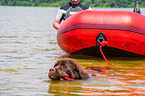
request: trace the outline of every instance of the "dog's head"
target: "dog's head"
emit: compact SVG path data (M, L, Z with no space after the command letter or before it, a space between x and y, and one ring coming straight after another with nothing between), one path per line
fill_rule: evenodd
M89 77L89 76L84 70L74 59L65 58L61 59L57 60L57 61L54 66L54 67L49 70L49 78L53 80L65 80L67 78L76 79L74 80L81 79L88 79Z

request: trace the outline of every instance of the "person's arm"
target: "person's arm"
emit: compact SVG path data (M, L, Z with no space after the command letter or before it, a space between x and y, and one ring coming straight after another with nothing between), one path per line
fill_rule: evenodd
M53 23L53 26L57 31L60 26L61 21L57 20L56 18Z
M53 26L57 31L60 26L61 20L62 22L63 14L65 11L61 9L59 9L57 14L53 23Z

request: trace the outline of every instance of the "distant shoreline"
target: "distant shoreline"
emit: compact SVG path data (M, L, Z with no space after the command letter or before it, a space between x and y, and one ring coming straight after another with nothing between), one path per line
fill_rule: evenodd
M59 6L9 6L11 7L61 7ZM90 7L93 8L125 8L123 7ZM1 6L7 6L9 5L0 5ZM128 8L135 8L133 7L125 7ZM145 7L139 7L141 8L145 8Z
M24 1L20 0L1 0L0 2L0 6L16 6L31 7L60 7L65 4L67 4L70 0L45 0L46 1L42 0L22 0ZM123 1L113 0L100 0L102 1L98 0L80 0L82 4L87 5L85 6L89 6L93 8L134 8L135 4L135 0L127 0ZM139 0L139 7L141 8L145 8L145 4L144 0Z

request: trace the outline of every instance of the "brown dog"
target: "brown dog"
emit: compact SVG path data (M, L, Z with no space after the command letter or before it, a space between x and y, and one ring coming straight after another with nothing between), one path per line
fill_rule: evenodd
M53 80L76 80L81 79L85 80L83 79L88 79L89 77L88 73L73 59L68 58L65 58L61 59L57 60L57 61L54 66L54 67L49 70L49 78Z

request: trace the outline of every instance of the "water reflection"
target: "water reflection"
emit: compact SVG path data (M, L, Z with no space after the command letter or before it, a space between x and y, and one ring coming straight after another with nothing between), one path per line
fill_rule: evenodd
M49 82L51 83L49 87L50 88L48 92L57 95L59 94L68 96L71 95L78 95L93 96L97 95L101 96L108 95L145 95L145 70L144 57L139 57L141 58L135 57L128 57L130 58L124 57L115 57L111 58L108 58L111 63L112 61L113 65L109 68L108 67L107 72L105 76L98 76L97 78L88 80L84 80L68 81L53 81ZM83 57L88 59L83 59L79 59L79 56L75 57L75 59L83 66L103 66L104 62L105 61L101 58L97 58L93 57L89 58L88 56ZM72 56L68 55L70 56L68 57L74 57ZM83 58L82 54L81 57L82 58Z
M55 94L54 96L59 96L57 95L61 96L59 95L64 96L70 96L70 93L72 96L74 92L75 93L77 93L82 91L84 89L80 86L82 85L81 82L73 81L51 81L51 84L49 85L49 89L48 93ZM75 96L77 96L75 94L73 95Z

